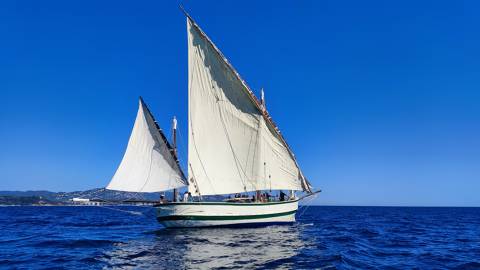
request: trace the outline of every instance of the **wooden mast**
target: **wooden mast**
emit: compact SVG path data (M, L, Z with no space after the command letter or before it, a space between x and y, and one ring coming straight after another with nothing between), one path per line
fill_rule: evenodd
M261 90L261 101L260 99L261 104L260 108L264 111L266 110L265 103L263 87ZM261 192L262 191L258 190L256 192L256 201L261 202ZM262 160L264 173L264 179L262 180L266 181L265 177L267 176L265 174L266 164L264 160Z
M172 135L173 153L173 154L176 160L177 158L177 146L176 137L177 121L175 116L174 115L172 122ZM178 194L177 194L178 192L176 188L174 189L173 190L173 202L177 202Z

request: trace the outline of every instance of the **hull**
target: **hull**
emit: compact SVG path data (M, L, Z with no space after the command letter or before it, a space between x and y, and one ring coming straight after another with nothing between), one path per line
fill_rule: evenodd
M262 225L273 223L290 223L295 221L295 214L298 209L298 200L290 200L292 201L260 203L239 203L217 202L202 202L174 203L160 204L155 206L158 221L166 227L197 227L220 226L239 226Z

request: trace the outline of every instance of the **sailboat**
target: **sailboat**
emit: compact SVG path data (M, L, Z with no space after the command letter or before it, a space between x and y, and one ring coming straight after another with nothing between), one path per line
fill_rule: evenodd
M167 201L163 199L155 205L157 220L166 227L193 227L279 223L294 222L300 199L316 194L302 172L293 153L266 109L263 90L259 101L250 88L217 47L190 16L182 9L186 16L188 39L188 172L186 176L179 163L176 147L176 135L177 123L175 118L172 125L173 141L172 145L158 124L144 101L140 98L136 120L123 158L107 189L134 192L158 192L173 190L173 201ZM280 200L268 200L262 195L273 191L281 192L283 196ZM178 189L187 187L183 202L179 200ZM205 200L213 195L230 196L225 199ZM295 192L303 192L304 196L299 198ZM282 192L289 191L289 196Z

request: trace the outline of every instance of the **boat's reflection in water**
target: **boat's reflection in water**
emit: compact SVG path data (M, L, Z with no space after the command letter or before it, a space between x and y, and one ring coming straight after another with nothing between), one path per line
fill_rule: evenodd
M206 268L229 267L240 267L251 268L280 260L284 260L296 255L298 250L302 248L302 242L299 236L298 228L290 226L271 226L260 228L230 229L203 229L186 232L185 236L188 237L193 234L192 241L186 240L187 243L184 255L184 264L185 268L191 268L195 267Z
M264 266L270 268L283 269L289 269L293 267L289 259L296 255L307 243L301 239L301 227L298 223L293 225L271 226L252 228L222 228L168 229L156 231L148 239L139 239L123 244L117 245L115 250L106 254L108 266L119 267L163 268L174 269L201 269L228 268L237 269L241 268L250 269Z

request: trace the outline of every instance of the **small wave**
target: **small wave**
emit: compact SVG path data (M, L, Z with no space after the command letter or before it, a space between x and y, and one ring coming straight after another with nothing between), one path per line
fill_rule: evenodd
M53 222L47 219L34 219L26 218L24 219L19 219L15 220L15 223L19 225L39 226L43 226L48 225L52 223Z
M374 237L379 236L379 233L375 231L368 229L364 228L359 230L359 234L362 236L370 237Z
M64 223L60 224L66 227L109 227L118 226L126 224L127 223L121 222L112 222L96 223L92 222L84 223L68 222L64 222Z
M244 240L235 241L239 244L253 244L258 243L258 241L246 239L242 239Z
M145 257L151 255L152 253L148 251L142 251L134 254L128 255L125 257L128 259L135 259L141 257Z
M99 260L95 258L89 257L85 258L82 258L80 261L80 262L88 264L98 264L102 262L102 261Z
M25 240L29 240L38 237L35 235L31 235L33 236L22 237L13 239L1 240L0 239L0 244L12 243L19 242L25 242Z
M471 242L473 241L471 239L463 238L459 238L457 239L456 240L456 241L464 243Z
M120 243L120 242L108 240L100 240L84 239L81 239L77 240L48 240L37 243L33 246L43 248L47 247L56 248L95 248L107 246Z
M352 237L348 236L336 236L338 237L333 237L332 240L337 242L344 243L349 243L354 242L354 239Z
M466 262L468 263L464 263L455 267L454 269L471 270L476 270L480 269L480 262Z
M107 268L121 269L125 268L130 269L135 269L132 267L138 267L137 265L132 263L126 262L122 263L114 264L109 264Z
M70 261L70 259L66 258L56 258L50 261L53 263L58 264L62 264L66 263Z
M5 260L0 260L0 268L6 267L6 269L17 269L13 266L21 264L26 263L29 261L27 260L13 260L3 259Z

